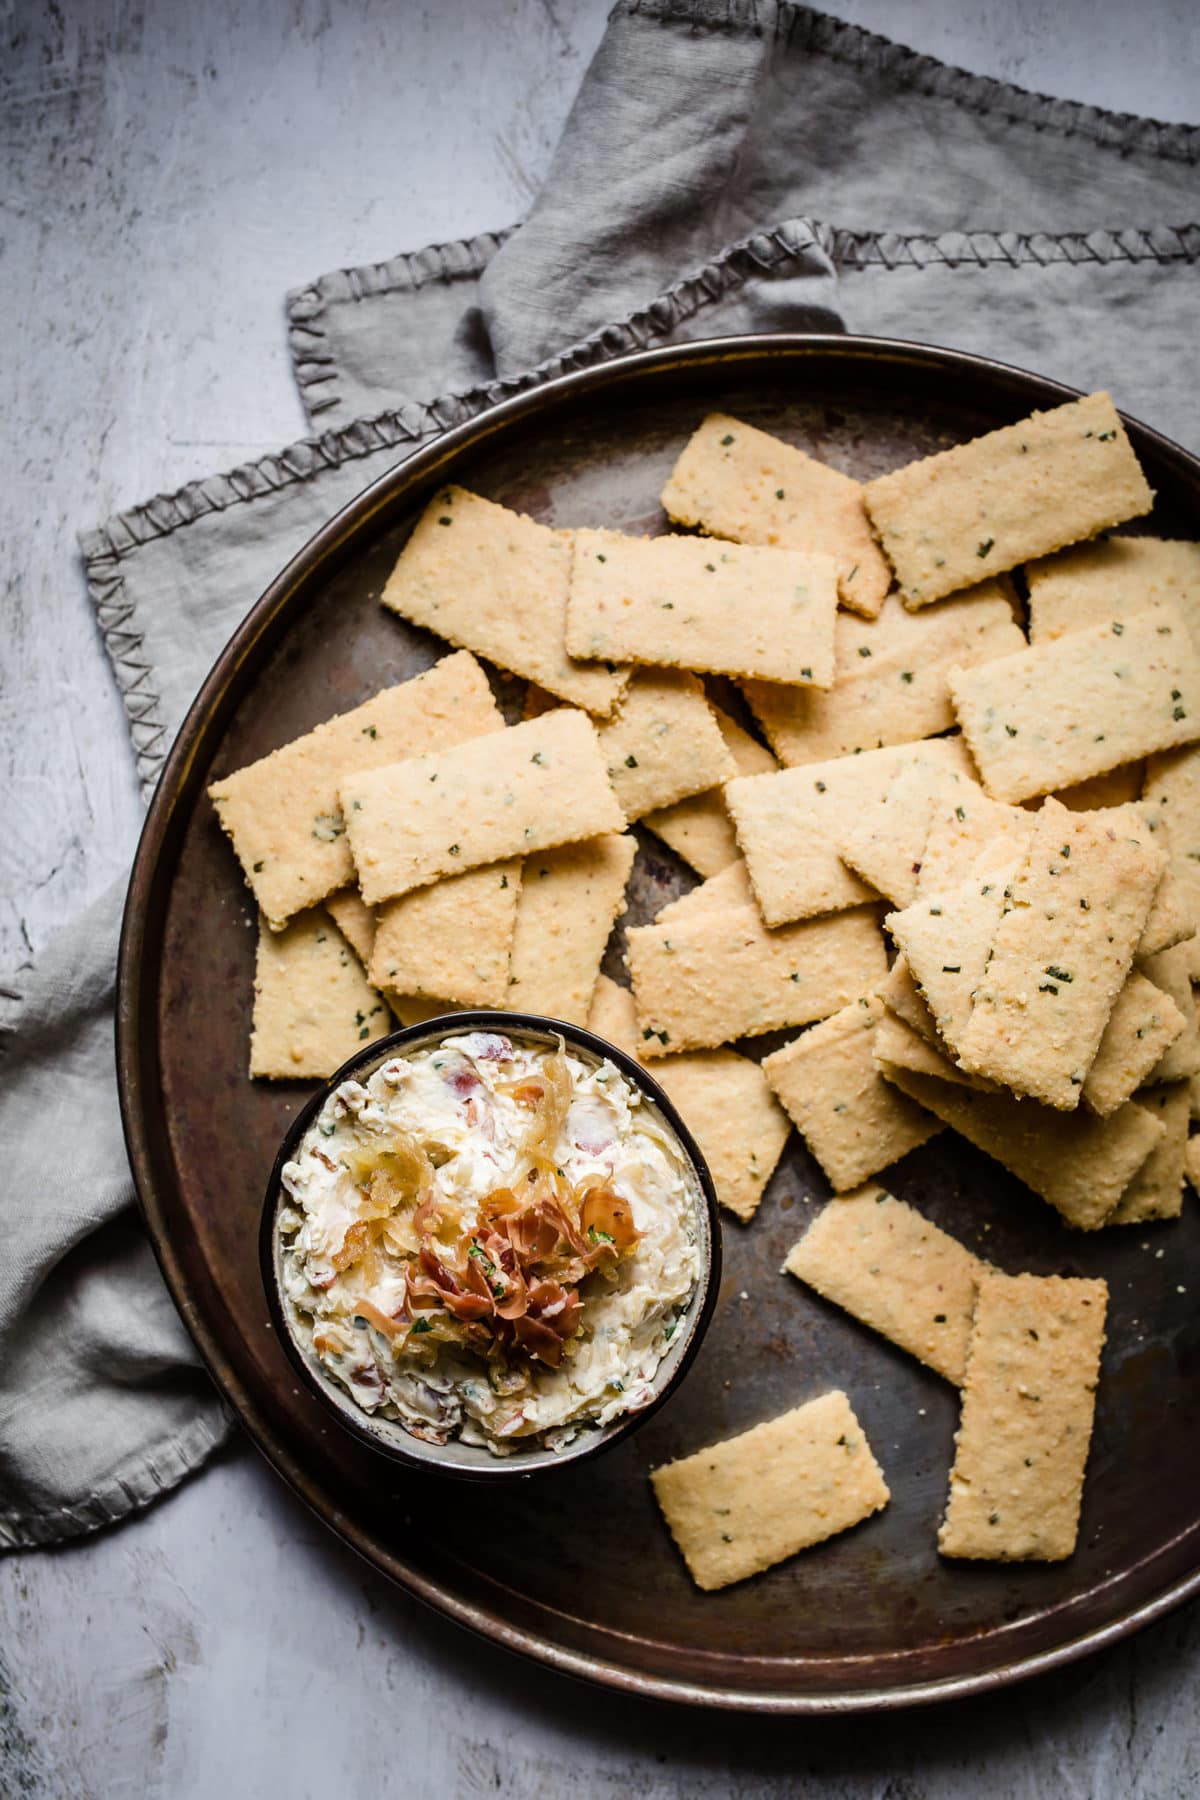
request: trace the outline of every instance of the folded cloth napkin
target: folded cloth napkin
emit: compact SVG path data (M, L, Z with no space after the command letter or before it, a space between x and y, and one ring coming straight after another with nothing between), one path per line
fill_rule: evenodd
M1184 441L1197 441L1179 361L1194 337L1200 226L1189 222L1200 131L1044 98L946 67L803 7L748 0L621 0L581 90L541 196L522 226L321 278L289 298L290 338L297 378L317 436L136 507L83 536L87 581L125 705L139 771L148 792L204 671L249 605L314 530L367 483L432 436L530 384L650 344L744 331L848 329L950 343L1028 365L1081 386L1109 385L1119 403ZM219 1441L226 1424L127 1209L131 1185L119 1129L111 1044L112 975L121 893L109 894L16 983L21 1005L4 1030L0 1148L9 1177L0 1204L11 1252L0 1286L0 1543L50 1542L119 1518L177 1481Z

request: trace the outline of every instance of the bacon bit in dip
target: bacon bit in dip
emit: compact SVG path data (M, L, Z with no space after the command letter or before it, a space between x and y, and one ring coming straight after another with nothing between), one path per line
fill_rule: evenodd
M424 1441L484 1444L500 1455L530 1440L561 1448L584 1426L604 1424L649 1402L653 1378L699 1277L698 1190L684 1151L669 1128L614 1065L491 1032L461 1033L383 1065L364 1083L347 1081L330 1097L282 1174L290 1202L280 1214L285 1298L296 1335L365 1411L393 1419Z

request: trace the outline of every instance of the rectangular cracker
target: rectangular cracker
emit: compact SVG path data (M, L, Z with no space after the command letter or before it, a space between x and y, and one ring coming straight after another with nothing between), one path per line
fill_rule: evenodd
M262 759L212 783L208 790L260 907L272 929L280 929L290 916L354 881L354 867L339 801L341 776L390 764L403 757L444 748L502 729L504 723L483 670L471 655L462 652L446 657L419 676L385 689L363 705L328 721Z
M634 675L616 716L598 729L599 740L608 775L626 818L630 821L687 797L711 790L736 774L736 767L698 678L687 672L641 670Z
M836 831L841 819L885 793L902 767L919 758L950 771L969 771L969 762L958 739L945 739L923 744L891 747L824 763L729 781L724 794L765 921L772 926L860 904L874 892L844 864L837 850Z
M862 908L768 932L754 906L731 904L675 917L629 931L626 948L646 1056L658 1057L680 1049L708 1048L784 1026L805 1024L827 1016L884 979L887 955L873 908Z
M1163 1123L1165 1134L1130 1183L1106 1223L1112 1225L1132 1224L1179 1217L1182 1210L1185 1166L1190 1118L1189 1084L1185 1079L1141 1090L1138 1095L1138 1103Z
M920 755L902 767L881 793L839 819L835 828L837 849L850 870L898 907L908 906L916 897L922 872L922 850L935 812L951 811L979 788L967 773Z
M726 415L712 414L705 419L684 448L661 496L662 506L671 520L738 543L782 546L824 554L835 560L841 604L869 617L877 614L892 580L890 570L873 537L860 483L775 437Z
M785 1259L784 1269L956 1385L962 1384L979 1274L990 1266L901 1200L874 1186L829 1202Z
M1080 782L1143 756L1193 741L1200 733L1200 660L1178 609L1164 608L1108 623L969 669L951 669L948 678L956 712L986 790L996 799L1017 802Z
M1172 998L1136 967L1129 975L1115 1003L1098 1050L1083 1086L1083 1103L1100 1116L1108 1116L1146 1083L1168 1047L1183 1034L1187 1021Z
M295 917L281 932L271 932L260 919L254 988L253 1018L249 1052L250 1077L278 1079L324 1079L332 1075L356 1050L393 1030L393 1022L382 996L371 987L356 955L323 910L316 907Z
M1026 1274L1011 1276L992 1269L980 1274L947 1507L937 1540L940 1553L947 1558L1056 1561L1067 1558L1075 1548L1105 1327L1108 1292L1105 1281Z
M1047 642L1101 621L1127 618L1131 613L1152 609L1166 602L1180 606L1195 639L1200 644L1200 543L1147 537L1117 536L1069 549L1030 564L1025 571L1029 594L1030 641Z
M364 902L374 904L428 884L442 876L624 828L624 817L608 779L594 726L583 712L564 707L482 739L346 778L340 790L346 828Z
M509 859L413 891L380 906L368 974L375 986L404 996L443 1000L461 1006L502 1006L508 1003L510 966L522 879L521 860Z
M835 628L835 680L828 692L755 680L744 683L745 696L782 763L792 766L931 737L952 728L956 722L946 673L952 666L971 667L1025 648L1025 640L998 580L981 584L980 589L915 615L890 598L875 627L841 614L838 619L859 628L852 641ZM895 612L909 628L874 641L872 636ZM847 654L851 660L843 667L836 666Z
M644 815L641 822L702 877L711 877L739 859L735 833L721 791L715 788ZM718 707L711 707L717 726L740 776L774 771L777 767L775 756Z
M941 1123L921 1110L881 1077L872 1058L872 1039L886 1008L875 994L858 999L764 1059L761 1069L837 1193L850 1191L938 1133Z
M1019 865L1011 863L998 870L983 870L960 885L931 893L924 890L909 907L886 915L885 925L905 959L909 971L933 1017L939 1037L955 1056L971 1017L974 994L983 977L1005 904L1005 890Z
M721 911L731 904L757 910L757 905L744 860L739 858L724 870L663 905L655 916L655 923L663 923L671 919L706 912Z
M933 1032L925 1033L916 1026L911 1026L889 1008L874 1033L873 1053L877 1068L886 1074L886 1079L893 1081L893 1070L899 1069L983 1091L997 1091L981 1079L963 1072L946 1056L944 1048Z
M868 512L899 581L901 596L907 606L922 606L988 575L1007 570L1150 511L1154 499L1109 395L1100 391L876 478L863 491Z
M1173 877L1178 888L1183 909L1192 922L1200 925L1200 749L1182 749L1151 757L1147 764L1143 790L1143 798L1161 814L1168 831L1168 849Z
M663 1057L652 1070L695 1136L711 1172L720 1203L742 1220L747 1222L757 1210L789 1135L789 1121L774 1096L759 1064L732 1051L719 1049ZM632 993L602 974L597 982L587 1027L638 1059L642 1044Z
M650 1478L663 1516L697 1586L709 1592L753 1575L856 1524L885 1507L891 1495L846 1394L836 1390L728 1440L656 1469Z
M521 1011L541 1013L578 1025L586 1022L604 951L615 920L624 911L626 887L636 852L636 842L629 834L613 834L529 856L525 861L512 950L506 1005Z
M833 682L833 637L837 598L836 564L829 558L798 550L741 545L683 536L637 537L600 529L575 531L566 631L568 653L580 658L679 667L707 672L828 688Z
M355 888L347 888L336 894L328 896L323 905L335 924L354 950L365 970L369 969L376 931L376 916L374 910L366 906Z
M1133 1177L1165 1133L1162 1123L1132 1100L1103 1120L1085 1110L1064 1114L1003 1092L985 1092L887 1063L883 1072L906 1094L1008 1170L1050 1203L1071 1226L1089 1231L1105 1223Z
M1200 1028L1192 998L1191 976L1192 964L1192 943L1188 942L1143 959L1139 965L1144 975L1172 1001L1184 1020L1183 1029L1176 1035L1146 1079L1154 1084L1187 1078L1200 1072Z
M455 485L440 492L422 515L380 596L387 608L600 717L612 713L628 681L628 671L575 662L566 652L565 631L572 534L552 529Z
M1144 825L1105 813L1072 813L1049 798L1037 816L1027 859L1009 884L1007 905L997 925L987 964L975 989L970 1018L955 1040L960 1066L1058 1109L1074 1110L1118 996L1125 983L1165 861Z

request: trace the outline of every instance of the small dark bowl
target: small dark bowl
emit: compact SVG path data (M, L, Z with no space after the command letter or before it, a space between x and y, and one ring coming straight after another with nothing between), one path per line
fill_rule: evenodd
M260 1264L273 1326L301 1381L345 1430L391 1460L410 1467L476 1479L510 1478L573 1463L595 1455L630 1434L663 1403L690 1366L710 1321L721 1279L721 1244L717 1199L711 1174L695 1140L659 1083L622 1050L584 1029L538 1015L476 1010L451 1014L396 1031L357 1052L312 1097L291 1124L276 1159L267 1190L260 1234ZM364 1080L389 1059L456 1036L480 1030L496 1031L510 1037L550 1045L559 1037L586 1059L610 1060L644 1096L678 1140L695 1177L700 1272L681 1324L656 1372L650 1403L601 1427L583 1425L577 1437L562 1449L515 1446L507 1457L452 1439L442 1447L411 1436L399 1422L366 1414L294 1334L282 1287L278 1214L287 1197L282 1186L282 1169L295 1157L302 1138L334 1089L349 1078Z

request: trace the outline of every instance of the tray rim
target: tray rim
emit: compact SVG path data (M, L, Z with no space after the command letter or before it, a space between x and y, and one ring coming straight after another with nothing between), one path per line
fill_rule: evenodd
M208 1323L174 1247L157 1180L147 1109L155 1100L143 1071L142 997L146 982L145 951L158 872L182 827L181 802L199 747L216 714L233 706L228 697L240 669L310 584L323 578L380 513L397 504L409 489L436 483L439 468L508 429L574 398L684 369L763 361L845 360L856 368L881 362L908 368L915 376L958 372L1012 387L1035 406L1054 405L1079 397L1081 390L997 359L895 338L778 332L700 339L613 358L524 390L442 434L378 476L313 534L255 602L219 653L185 715L153 793L132 866L120 936L116 990L115 1057L122 1124L140 1211L170 1295L217 1387L268 1464L329 1528L367 1563L433 1609L489 1641L556 1671L641 1697L764 1715L819 1716L895 1710L991 1692L1068 1664L1122 1640L1200 1592L1200 1542L1193 1568L1144 1601L1043 1651L1017 1656L975 1673L832 1691L755 1690L684 1680L577 1649L507 1620L380 1546L307 1469L242 1381L219 1336ZM1160 459L1200 482L1200 459L1124 411L1120 416ZM1171 1543L1200 1533L1200 1518ZM617 1644L624 1634L596 1626ZM1139 1566L1135 1561L1116 1574L1122 1580Z

